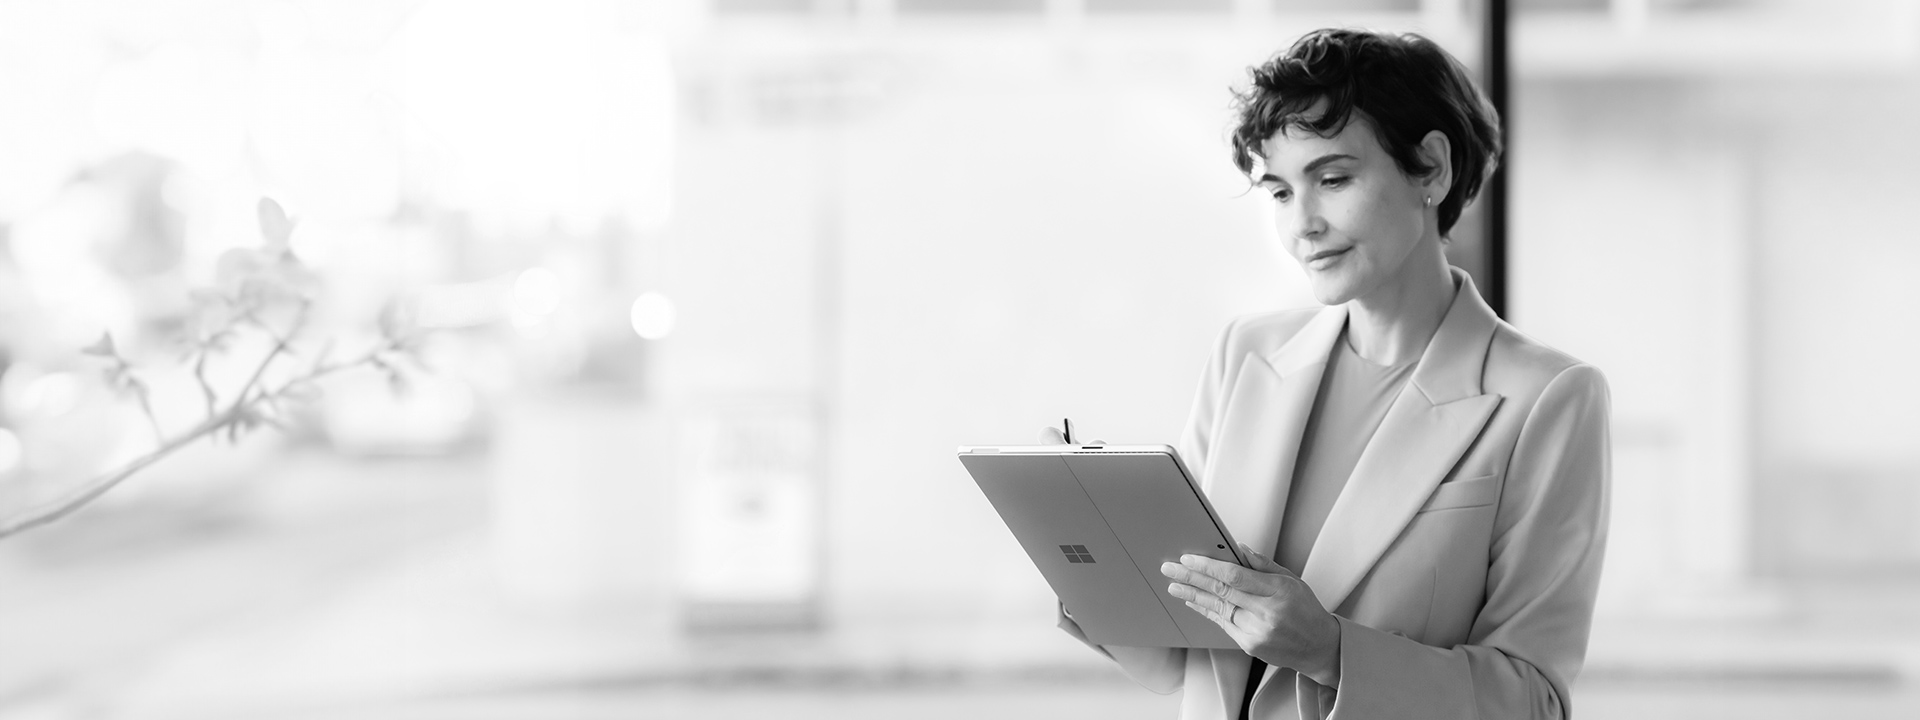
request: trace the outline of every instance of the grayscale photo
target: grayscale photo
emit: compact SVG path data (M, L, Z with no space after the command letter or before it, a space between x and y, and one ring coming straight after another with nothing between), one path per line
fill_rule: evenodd
M0 0L0 720L625 720L629 719L1648 720L1920 717L1920 371L1920 229L1902 218L1920 191L1920 0Z

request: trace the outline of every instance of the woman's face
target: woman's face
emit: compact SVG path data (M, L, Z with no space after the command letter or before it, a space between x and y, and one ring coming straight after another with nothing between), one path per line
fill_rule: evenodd
M1426 238L1430 210L1424 202L1429 192L1438 192L1433 201L1437 206L1445 190L1429 187L1401 172L1364 116L1356 114L1338 135L1324 138L1303 130L1284 128L1263 143L1264 172L1257 184L1274 197L1274 217L1282 244L1304 269L1316 299L1329 306L1366 296L1395 279L1416 247Z

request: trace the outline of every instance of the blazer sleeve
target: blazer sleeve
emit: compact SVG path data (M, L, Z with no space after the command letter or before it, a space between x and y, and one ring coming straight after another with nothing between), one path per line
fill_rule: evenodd
M1608 512L1609 477L1608 390L1603 374L1591 366L1575 365L1560 372L1543 390L1518 436L1499 503L1490 551L1487 595L1466 643L1449 649L1433 647L1340 618L1340 677L1337 690L1300 676L1296 687L1303 716L1338 720L1366 718L1565 718L1571 715L1568 687L1583 665L1602 563Z
M1237 324L1236 320L1223 329L1215 345L1194 397L1194 401L1176 449L1189 471L1204 477L1215 419L1225 380L1228 359L1227 346ZM1186 649L1103 646L1090 642L1062 609L1058 621L1059 628L1119 664L1127 675L1147 688L1162 694L1174 692L1184 684Z

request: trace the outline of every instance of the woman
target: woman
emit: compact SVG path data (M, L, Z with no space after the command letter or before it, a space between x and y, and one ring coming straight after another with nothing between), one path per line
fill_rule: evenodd
M1500 144L1495 116L1458 61L1424 37L1323 29L1252 72L1253 85L1238 97L1233 161L1273 198L1275 223L1324 307L1240 317L1223 332L1204 376L1179 449L1253 564L1246 567L1192 555L1162 566L1171 593L1227 630L1245 652L1096 646L1142 683L1163 693L1184 687L1182 718L1560 718L1570 716L1569 686L1582 665L1604 547L1608 478L1608 389L1599 371L1522 335L1491 313L1464 272L1449 267L1442 251L1448 232L1496 163ZM1086 641L1063 610L1061 628Z

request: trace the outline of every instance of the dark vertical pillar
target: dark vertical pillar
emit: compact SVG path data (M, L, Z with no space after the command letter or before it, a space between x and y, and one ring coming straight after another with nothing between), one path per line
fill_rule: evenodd
M1508 4L1506 0L1482 0L1485 4L1485 25L1483 29L1485 88L1490 101L1499 115L1504 151L1497 171L1488 180L1482 194L1485 216L1485 287L1483 291L1492 309L1504 319L1508 316L1507 248L1508 224L1508 179L1514 155L1514 145L1509 98L1509 27Z

